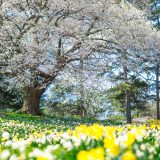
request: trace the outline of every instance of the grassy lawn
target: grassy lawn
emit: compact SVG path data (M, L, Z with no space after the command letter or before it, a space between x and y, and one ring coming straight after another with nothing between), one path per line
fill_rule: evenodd
M12 113L8 113L0 118L0 160L26 160L24 159L31 160L92 160L139 160L143 159L144 160L152 159L159 160L160 158L160 122L151 120L145 124L136 124L128 125L122 124L113 120L100 121L88 119L82 120L77 118L39 117L30 116L26 115L21 115Z
M91 125L95 123L105 125L118 125L122 123L111 120L100 121L91 119L87 119L71 118L67 118L51 117L53 118L47 117L33 116L22 114L8 113L4 115L6 116L0 118L0 127L4 129L2 129L0 130L0 134L1 136L3 131L7 131L11 136L11 137L22 138L27 138L34 132L41 132L46 133L48 130L65 131L68 129L74 129L74 127L78 126L81 124Z

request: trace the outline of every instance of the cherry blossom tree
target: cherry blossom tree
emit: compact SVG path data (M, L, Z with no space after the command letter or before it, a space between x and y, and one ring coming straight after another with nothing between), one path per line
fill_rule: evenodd
M103 26L100 27L99 23L102 23L99 17L99 13L102 12L101 6L103 8L101 3L90 3L90 1L52 1L48 0L42 1L37 0L33 1L25 0L20 1L13 0L15 1L3 1L1 13L4 20L1 29L1 57L8 65L6 70L8 74L14 77L16 84L24 90L24 98L23 111L34 114L39 114L39 100L46 88L65 67L69 63L76 60L79 60L79 49L86 53L84 58L91 54L93 50L98 43L89 38L90 35L94 36L101 31Z

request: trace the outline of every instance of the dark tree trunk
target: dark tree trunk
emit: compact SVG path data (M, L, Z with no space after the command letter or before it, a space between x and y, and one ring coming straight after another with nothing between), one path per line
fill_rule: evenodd
M126 116L127 122L128 124L132 123L131 114L130 98L130 94L129 91L126 90L125 93L125 100L126 112ZM122 53L122 61L124 76L124 80L127 85L128 83L128 75L127 60L126 53Z
M156 70L156 119L159 119L160 118L159 113L159 99L160 101L159 96L159 63L157 63Z
M125 94L126 95L125 98L126 112L127 119L127 123L130 123L128 124L132 123L131 114L130 101L129 100L130 98L129 93L127 90Z
M131 116L131 111L130 102L130 98L129 91L126 90L125 93L125 99L126 113L127 123L132 123ZM125 66L122 68L124 69L124 73L125 83L128 84L128 78L127 71L127 67Z
M0 109L2 110L3 109L4 111L4 94L1 90L0 93Z
M40 98L42 94L42 92L39 88L35 88L32 86L26 86L24 90L25 92L23 104L22 111L23 112L34 115L39 115L41 114L39 106L40 104Z
M158 61L156 67L156 119L160 119L159 111L160 109L159 100L160 102L159 93L159 86L160 88L159 83L159 70L160 64L159 59L160 55L158 53ZM159 30L160 28L160 22L159 18L160 18L158 15L156 18L157 20L157 24ZM154 6L156 10L157 12L158 10L155 0L154 2Z
M0 116L1 118L4 117L5 117L5 116L4 112L1 112L2 111L4 111L4 106L5 108L4 103L4 94L0 89Z
M84 67L83 56L81 53L80 58L80 105L81 113L81 117L83 120L86 116L86 111L84 103L84 72L83 74L84 70Z

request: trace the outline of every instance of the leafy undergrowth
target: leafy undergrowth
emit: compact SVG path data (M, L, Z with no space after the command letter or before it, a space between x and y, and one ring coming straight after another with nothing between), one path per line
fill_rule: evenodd
M60 118L56 117L52 118L42 117L35 117L26 115L10 114L6 114L5 117L0 118L0 159L3 160L26 160L24 159L31 160L91 160L137 160L146 160L150 159L159 160L160 158L160 122L151 120L145 124L141 125L134 124L132 125L121 125L112 121L102 121L102 122L94 120L84 120L68 118Z

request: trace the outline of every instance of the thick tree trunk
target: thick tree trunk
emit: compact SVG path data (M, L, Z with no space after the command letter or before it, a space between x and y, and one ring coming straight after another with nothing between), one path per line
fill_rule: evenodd
M41 113L39 108L40 98L42 94L41 90L37 88L35 88L32 86L26 86L24 90L25 92L23 104L22 111L23 112L34 115L40 115Z

